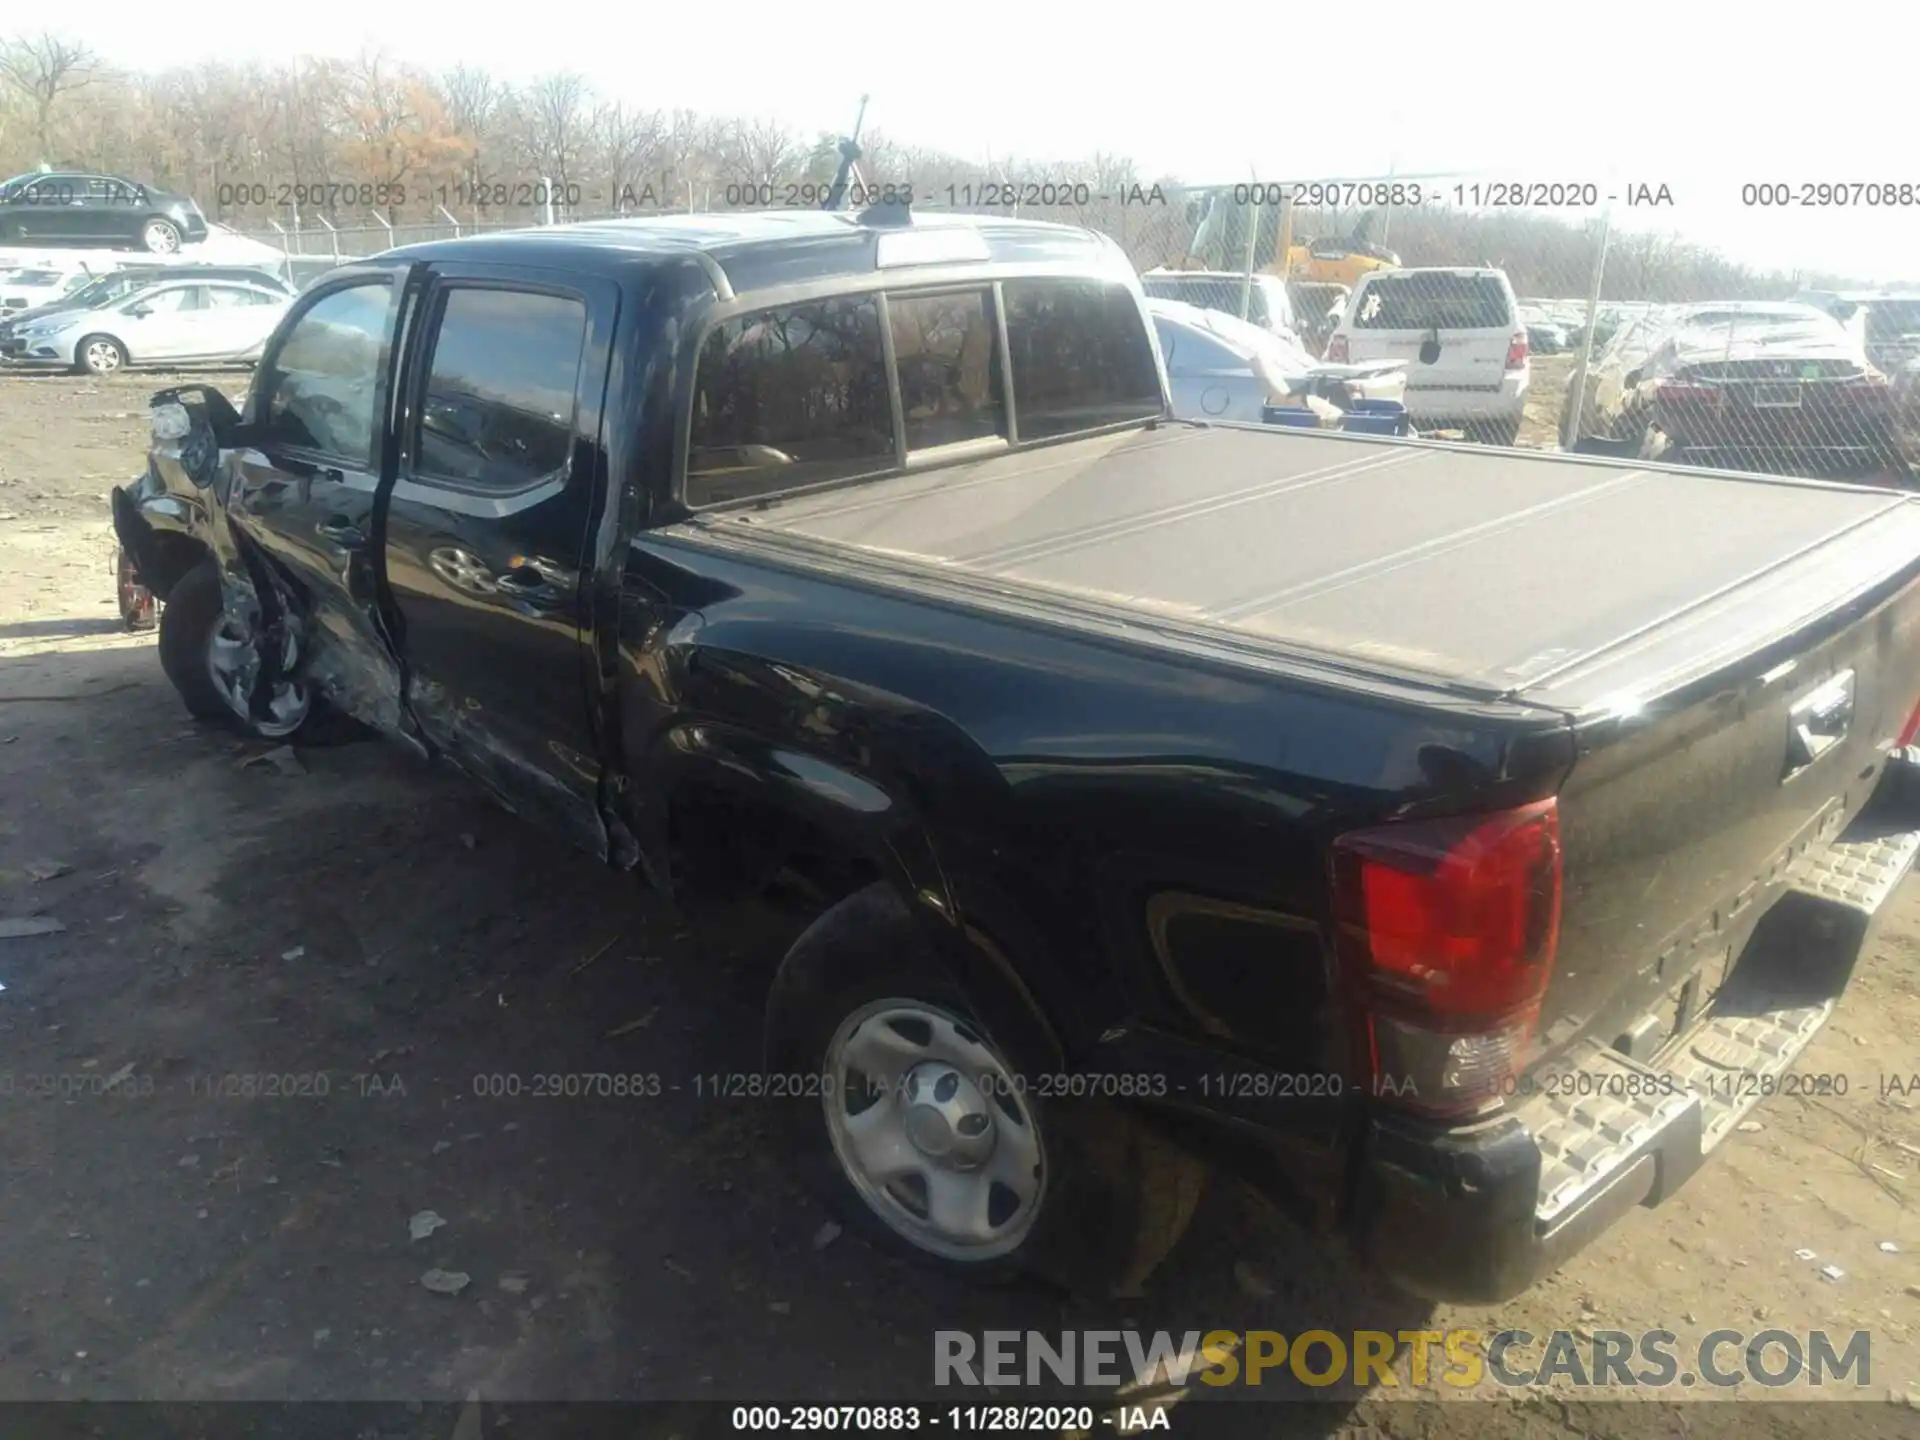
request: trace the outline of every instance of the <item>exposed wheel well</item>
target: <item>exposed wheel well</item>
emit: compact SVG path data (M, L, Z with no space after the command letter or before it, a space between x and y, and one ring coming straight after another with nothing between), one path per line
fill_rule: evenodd
M200 541L179 533L157 530L152 537L148 558L153 573L142 570L140 579L163 603L179 580L201 563L211 557L211 551Z

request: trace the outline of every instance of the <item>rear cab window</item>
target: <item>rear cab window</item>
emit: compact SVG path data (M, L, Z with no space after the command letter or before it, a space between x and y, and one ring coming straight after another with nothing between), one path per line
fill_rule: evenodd
M1357 330L1510 330L1515 312L1506 286L1499 274L1441 271L1377 272L1365 278L1364 289L1354 303L1351 324Z
M853 294L760 309L723 319L704 336L696 364L687 445L685 500L693 509L763 498L902 470L914 462L956 453L955 447L1002 447L1155 418L1163 412L1159 376L1138 299L1125 284L1099 280L1035 279Z
M587 336L588 310L579 296L456 282L442 292L425 368L424 385L409 442L412 476L440 487L494 495L514 494L565 475L572 459L577 388Z

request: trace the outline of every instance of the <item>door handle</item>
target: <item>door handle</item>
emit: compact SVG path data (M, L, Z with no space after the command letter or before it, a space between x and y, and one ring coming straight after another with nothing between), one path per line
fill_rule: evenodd
M365 548L367 541L365 534L346 517L335 515L315 525L316 534L337 548L348 550Z

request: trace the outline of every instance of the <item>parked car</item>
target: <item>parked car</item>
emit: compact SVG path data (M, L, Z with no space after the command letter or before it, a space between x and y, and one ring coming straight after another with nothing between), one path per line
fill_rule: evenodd
M1825 311L1843 324L1857 331L1872 365L1891 376L1920 353L1920 295L1849 292L1845 293L1810 291L1794 297Z
M14 327L8 342L10 361L34 365L57 364L96 374L110 374L130 365L249 361L256 358L292 299L283 288L242 280L166 280L137 289L99 309L56 312Z
M1743 301L1672 307L1625 327L1591 366L1577 440L1587 447L1625 448L1643 457L1764 469L1877 470L1895 462L1889 379L1868 362L1859 336L1813 305Z
M1268 405L1301 404L1310 394L1342 409L1355 400L1403 402L1406 376L1404 363L1388 361L1346 366L1319 363L1306 350L1233 315L1167 300L1149 299L1148 306L1168 376L1173 414L1186 420L1260 423Z
M0 359L20 359L25 349L24 343L13 338L19 328L55 314L98 309L125 298L140 290L166 281L213 280L248 282L290 296L296 292L284 279L257 268L237 266L193 265L131 265L94 277L67 294L13 314L0 321Z
M0 318L11 318L23 312L73 294L92 278L86 271L46 267L20 267L0 275Z
M1531 375L1529 341L1508 276L1499 269L1480 267L1433 267L1375 271L1361 278L1327 345L1326 359L1336 362L1389 359L1408 362L1406 405L1421 430L1464 429L1470 438L1512 446L1522 422Z
M1171 300L1240 317L1243 288L1248 297L1247 321L1297 345L1301 340L1287 283L1279 276L1261 273L1248 278L1233 272L1151 270L1141 277L1142 286L1150 298Z
M1569 338L1565 330L1549 321L1541 320L1529 320L1525 326L1531 353L1545 355L1556 355L1564 353L1570 348Z
M1087 1291L1125 1289L1180 1234L1212 1157L1422 1295L1490 1302L1518 1292L1638 1206L1667 1199L1806 1053L1920 836L1864 807L1902 734L1920 725L1920 499L1856 488L1691 471L1645 485L1628 464L1174 421L1139 280L1110 239L1036 222L786 212L596 223L406 247L324 278L293 304L233 418L161 398L151 462L168 491L204 496L206 522L192 543L161 546L124 489L112 496L116 530L162 601L158 659L193 714L284 738L341 712L463 768L517 811L673 892L742 896L795 868L824 896L770 983L762 1070L776 1152L878 1241L972 1277L1033 1268ZM1491 298L1470 283L1422 319L1480 321Z
M154 189L121 177L94 172L60 171L27 173L0 183L0 245L55 244L63 246L96 245L143 249L155 253L172 253L208 237L205 215L190 198Z

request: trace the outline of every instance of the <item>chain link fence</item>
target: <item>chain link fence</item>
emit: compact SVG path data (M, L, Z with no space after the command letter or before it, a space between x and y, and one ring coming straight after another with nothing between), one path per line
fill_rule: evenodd
M1113 237L1141 271L1149 296L1225 313L1279 337L1296 366L1385 368L1405 382L1398 396L1418 432L1500 445L1907 482L1920 452L1920 297L1800 293L1792 280L1756 273L1669 232L1618 226L1620 195L1596 185L1525 185L1492 176L1446 175L1357 180L1191 185L990 180L949 184L912 196L915 212L1008 216L1082 226ZM444 208L435 223L318 221L240 232L284 251L302 283L320 268L407 244L611 216L599 211L539 208L458 217ZM777 207L785 186L710 186L676 206L627 209L625 217ZM897 198L897 187L855 183L853 203Z

